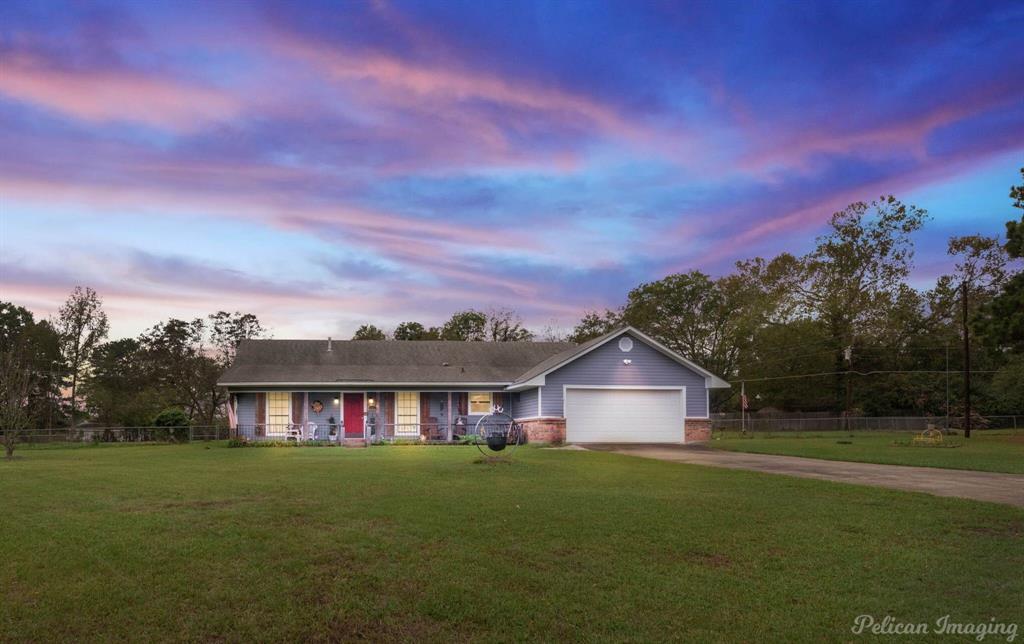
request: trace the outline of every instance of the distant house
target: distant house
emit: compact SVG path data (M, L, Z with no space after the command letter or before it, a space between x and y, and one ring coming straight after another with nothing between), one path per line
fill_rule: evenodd
M567 441L577 443L626 442L679 443L706 440L709 435L709 390L730 386L726 382L629 326L581 344L546 342L344 341L318 340L247 340L240 345L234 365L223 374L219 384L229 389L235 432L253 439L404 439L445 442L470 431L480 418L499 408L522 424L530 442Z

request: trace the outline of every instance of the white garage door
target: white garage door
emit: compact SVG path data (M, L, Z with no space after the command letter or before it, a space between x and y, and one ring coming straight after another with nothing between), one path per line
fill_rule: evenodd
M566 441L571 442L616 442L679 443L683 441L684 417L684 398L681 390L635 389L605 389L567 388L565 393Z

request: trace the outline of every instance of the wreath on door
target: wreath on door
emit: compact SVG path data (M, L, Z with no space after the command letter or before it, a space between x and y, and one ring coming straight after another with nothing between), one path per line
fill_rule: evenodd
M324 407L323 403L319 400L314 400L311 406L312 411L319 414L323 411Z

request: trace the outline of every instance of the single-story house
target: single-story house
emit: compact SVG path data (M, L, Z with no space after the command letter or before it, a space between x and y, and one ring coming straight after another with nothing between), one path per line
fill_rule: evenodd
M256 440L289 438L324 439L450 441L472 430L479 419L499 409L521 424L529 441L586 443L617 442L679 443L706 440L710 434L709 391L729 384L632 327L624 327L580 344L557 342L506 342L274 340L246 340L239 345L235 361L218 382L230 392L229 414L236 434Z

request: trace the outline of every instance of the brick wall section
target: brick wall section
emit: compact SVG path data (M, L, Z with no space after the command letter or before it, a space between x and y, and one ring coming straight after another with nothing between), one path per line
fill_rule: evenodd
M709 441L711 433L711 423L709 419L693 419L687 418L685 421L685 443Z
M539 419L533 419L516 421L522 423L528 443L563 443L565 440L565 418L541 418Z
M538 419L520 420L526 433L528 443L561 443L565 441L565 418L542 418ZM711 424L709 419L685 419L685 439L686 443L709 441L711 432Z

